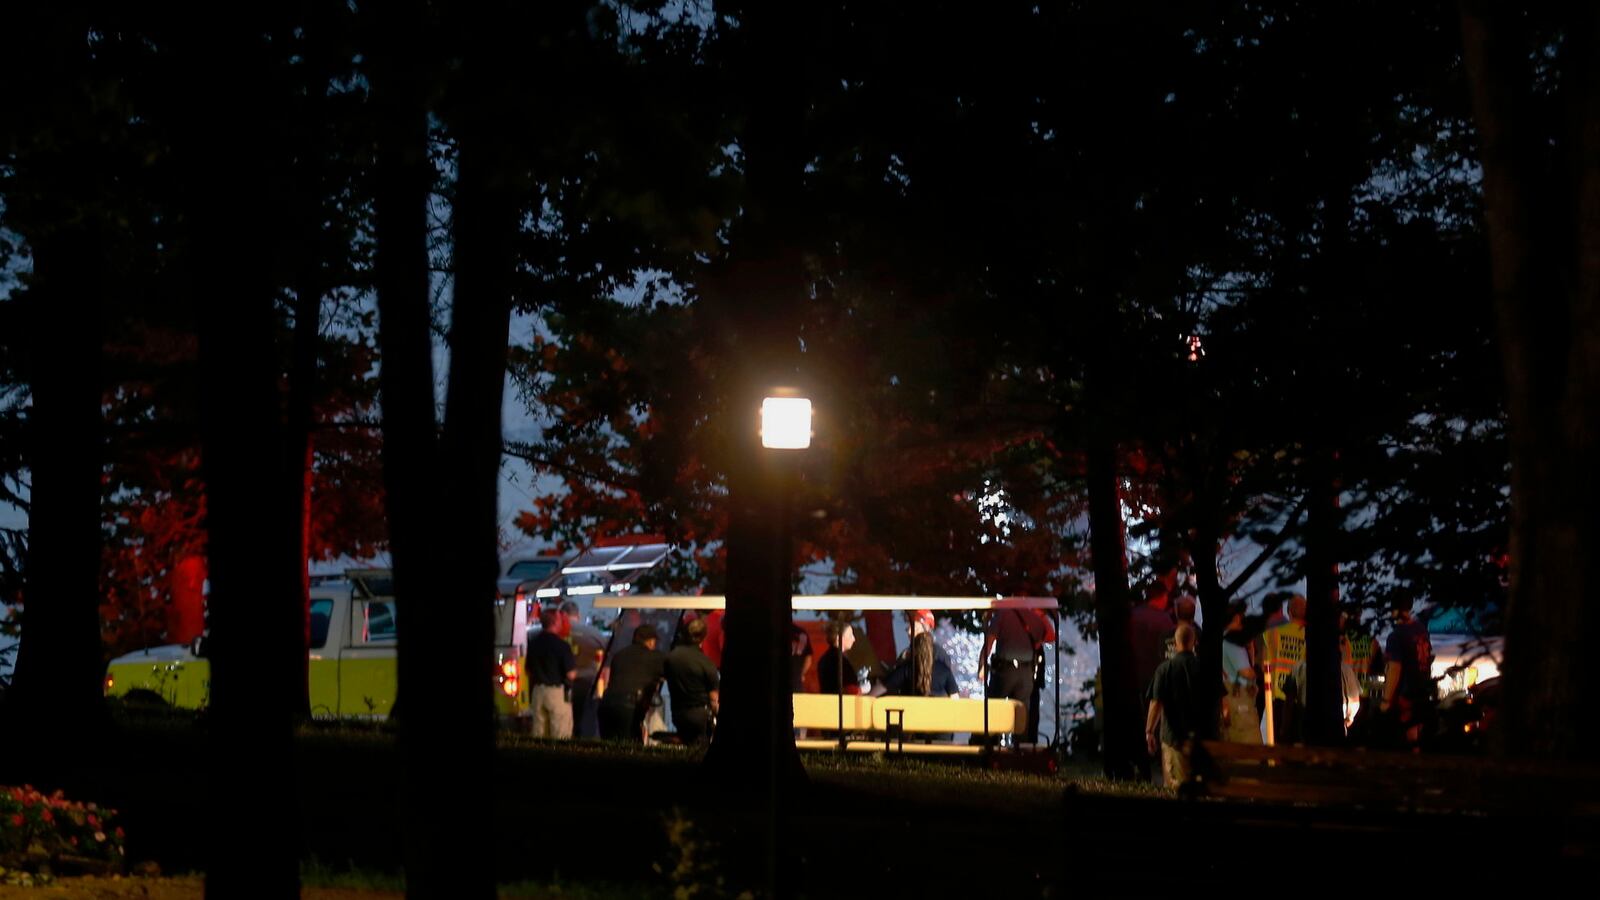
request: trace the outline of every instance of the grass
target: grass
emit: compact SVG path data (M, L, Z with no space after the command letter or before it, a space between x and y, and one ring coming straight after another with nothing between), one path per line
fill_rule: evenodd
M742 812L709 788L699 750L591 742L550 742L506 733L498 738L494 820L484 825L505 897L603 897L666 893L665 873L651 866L676 859L665 813L676 806L696 827L702 849L725 861L731 884L757 884L761 874L747 870L765 855L756 837L763 819ZM1058 809L1065 780L985 770L972 761L952 762L872 754L808 753L803 758L812 780L795 818L811 859L860 856L866 840L876 849L857 864L878 866L867 876L880 885L915 879L901 863L929 845L929 830L963 834L968 842L1004 812L1044 822ZM393 727L361 723L315 723L300 730L296 764L301 780L305 847L324 861L306 869L308 886L397 891L403 860L398 822L399 747ZM158 786L192 779L206 752L202 729L172 721L129 717L116 743L127 750L114 771L144 768L142 778L109 782L126 806L143 813L140 851L168 868L193 868L204 863L198 852L207 804L195 793L173 800ZM1035 854L1048 847L1034 842Z
M1592 860L1600 849L1600 836L1554 823L1390 817L1379 823L1311 808L1180 802L1155 786L1106 781L1093 763L1068 759L1054 776L988 770L974 761L863 753L803 753L811 785L795 805L790 843L801 893L828 897L847 876L849 893L1038 897L1041 888L1099 876L1115 889L1131 870L1156 879L1143 887L1190 888L1207 880L1225 884L1232 874L1213 864L1245 846L1267 845L1287 833L1338 835L1336 842L1308 841L1304 855L1263 858L1261 877L1346 859L1352 840L1412 846L1419 855L1441 855L1455 848L1460 829L1517 850L1494 857L1549 867L1561 862L1551 848L1578 847L1574 860ZM599 898L667 895L673 861L693 858L733 885L760 885L769 851L761 836L764 818L744 805L718 800L696 750L583 742L555 743L507 733L498 740L492 820L473 824L489 843L503 898ZM397 798L401 763L393 727L366 723L318 723L301 729L296 757L304 847L317 857L303 870L307 887L397 893L403 864ZM68 774L81 785L71 792L123 810L133 862L153 860L168 872L200 869L211 811L205 791L207 741L192 717L123 714L92 764ZM1175 864L1158 872L1147 867L1151 829L1187 837L1165 845ZM671 836L669 809L693 825L693 840ZM985 866L985 855L1004 847L1008 863ZM453 785L448 772L439 774L441 790ZM1 753L0 770L15 768Z

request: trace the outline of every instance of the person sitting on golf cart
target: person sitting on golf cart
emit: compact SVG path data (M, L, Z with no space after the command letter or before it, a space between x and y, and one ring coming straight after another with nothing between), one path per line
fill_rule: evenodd
M913 618L911 647L905 658L871 689L870 696L877 697L889 694L901 696L959 697L959 686L949 665L937 651L932 637L933 617L930 610L918 610Z

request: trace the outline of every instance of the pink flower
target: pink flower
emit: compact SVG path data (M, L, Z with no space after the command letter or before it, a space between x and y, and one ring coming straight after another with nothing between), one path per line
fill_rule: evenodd
M119 840L124 838L125 836L123 829L119 826L114 829L114 834Z
M76 836L71 836L70 841L71 845L75 847L78 846L79 840Z
M15 827L22 827L24 824L24 818L20 813L12 815L11 820L11 824Z
M88 825L98 828L100 824L98 817L92 814L87 816Z
M42 810L41 817L45 823L52 823L54 818L49 809Z

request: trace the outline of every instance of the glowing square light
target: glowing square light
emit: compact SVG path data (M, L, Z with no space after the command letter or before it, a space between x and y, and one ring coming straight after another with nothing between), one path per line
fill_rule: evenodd
M804 449L809 447L811 438L812 405L808 398L768 397L763 400L761 411L761 435L763 447L773 449Z

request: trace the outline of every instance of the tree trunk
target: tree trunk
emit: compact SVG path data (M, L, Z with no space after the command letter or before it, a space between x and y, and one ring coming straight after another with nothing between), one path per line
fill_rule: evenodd
M1515 9L1482 0L1464 0L1460 9L1465 58L1481 149L1492 286L1506 384L1512 471L1511 576L1506 626L1504 750L1517 755L1593 759L1600 749L1600 697L1572 674L1583 671L1600 616L1592 597L1600 587L1600 487L1594 464L1600 453L1600 141L1600 8L1588 4L1565 8L1564 39L1555 62L1567 118L1563 123L1536 120L1529 57L1536 51Z
M1130 622L1125 545L1116 462L1116 444L1102 423L1091 424L1087 458L1091 552L1095 586L1094 601L1101 656L1104 771L1107 778L1132 779L1146 755L1142 740L1144 712L1135 679Z
M279 390L280 364L269 250L286 219L272 178L282 173L262 124L272 96L260 73L267 67L255 54L257 30L243 26L186 34L189 72L199 91L184 133L190 239L187 287L200 324L201 433L208 533L213 809L206 887L207 897L298 896L300 835L293 740L305 660L292 652L303 641L303 610L297 601L299 548L294 538L295 496L282 493L285 456ZM243 764L250 759L276 760L269 767Z
M1313 450L1307 524L1307 603L1306 648L1307 707L1304 713L1304 738L1309 744L1327 746L1341 745L1344 737L1342 695L1337 541L1340 528L1339 488L1332 469L1338 456L1330 451L1318 448Z
M404 623L399 644L397 709L404 769L403 800L407 891L410 897L493 896L493 868L488 841L460 821L492 822L492 794L487 783L492 757L491 676L486 662L492 638L476 626L479 614L492 615L491 596L482 595L479 565L462 566L458 558L472 553L470 535L480 534L476 496L446 500L454 489L474 490L476 473L453 468L474 461L457 442L447 463L435 416L426 217L433 175L428 157L424 24L420 5L410 3L377 8L372 85L378 121L377 184L377 281L380 327L384 479L396 597ZM462 394L481 348L468 323L490 288L479 281L487 250L475 246L479 198L476 134L463 137L457 217L458 273L449 404L456 442L464 437L473 418L470 400L491 404L498 415L499 384L490 397L474 398ZM488 447L500 447L498 429L486 432ZM448 578L452 569L466 578Z
M311 491L313 482L312 401L316 387L321 293L315 276L303 276L296 292L295 322L285 433L282 489L284 498L292 498L293 508L289 516L290 542L297 550L296 570L299 576L295 596L296 620L294 630L298 640L283 650L295 661L296 680L294 688L298 718L310 718L309 681L309 562ZM314 259L302 261L311 268L316 269L321 261Z
M103 723L103 657L99 620L101 553L102 377L102 318L116 277L109 271L115 229L105 222L104 199L94 194L101 181L84 176L108 167L96 130L103 122L93 105L93 83L82 35L88 26L84 12L18 8L7 26L25 38L10 68L23 79L17 97L34 92L39 97L24 110L9 110L8 137L20 138L7 160L21 189L5 198L7 226L26 238L34 258L15 312L25 338L7 337L27 364L32 411L25 423L25 461L32 477L22 591L23 624L8 701L11 722L5 733L29 736L8 746L35 780L55 782L98 745L97 727Z
M68 772L85 748L97 746L91 738L103 715L104 658L100 639L101 451L100 314L105 290L103 243L77 227L34 245L34 269L26 298L30 327L32 418L29 436L32 482L23 628L10 698L18 719L14 733L32 735L17 748L37 762Z
M1228 621L1228 607L1231 596L1220 583L1217 568L1217 557L1222 543L1219 530L1208 524L1219 520L1217 506L1209 504L1202 506L1204 494L1197 492L1195 518L1200 524L1194 529L1190 551L1191 561L1196 574L1196 587L1204 625L1202 632L1199 655L1212 695L1208 708L1211 712L1202 736L1213 739L1217 736L1224 684L1223 679L1222 645Z
M449 590L427 599L425 630L435 662L432 681L410 711L440 738L426 756L435 761L429 857L420 871L408 870L408 892L413 896L495 897L493 845L472 830L459 827L459 821L494 821L494 608L498 570L497 487L503 441L501 415L520 196L499 120L502 48L488 41L469 47L464 85L475 103L458 127L458 177L454 217L455 283L450 334L451 355L446 414L440 458L445 491L442 563L454 574ZM498 30L494 21L480 20L475 24L485 34Z

